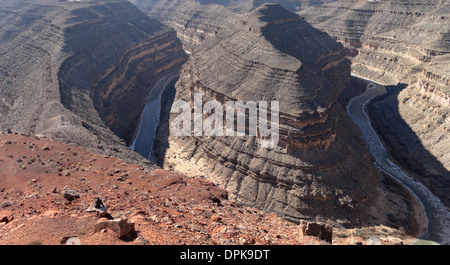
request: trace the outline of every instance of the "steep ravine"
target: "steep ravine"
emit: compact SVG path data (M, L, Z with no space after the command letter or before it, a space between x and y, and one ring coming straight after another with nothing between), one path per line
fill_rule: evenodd
M188 61L183 67L176 88L175 98L192 102L191 93L202 92L205 100L215 99L222 103L226 100L277 100L281 102L281 135L280 148L268 151L258 148L259 139L251 137L192 137L178 138L160 130L155 143L161 164L190 176L204 177L229 190L232 198L242 203L277 213L287 219L297 222L301 219L330 222L335 226L377 230L380 226L390 226L404 234L415 233L421 221L413 201L402 187L393 183L370 163L372 158L365 147L358 131L344 111L338 98L350 83L350 65L345 48L322 32L314 28L302 18L276 5L266 5L247 14L220 13L226 18L218 29L215 22L203 27L199 16L198 27L184 41L188 43L193 40L207 43L194 49ZM150 91L161 78L178 70L187 58L175 31L147 17L127 1L106 1L59 2L53 6L34 2L17 12L18 6L9 5L2 9L2 37L0 74L6 77L0 95L0 130L10 129L27 134L44 134L55 140L72 143L139 163L149 161L128 149L139 126L140 118ZM157 127L166 128L171 117ZM205 37L196 38L200 31ZM221 11L222 7L208 6ZM292 30L299 34L289 35Z
M142 113L139 127L136 135L130 148L134 151L140 154L147 159L152 160L152 152L154 143L161 117L164 115L162 112L163 105L166 100L163 96L167 88L173 86L179 76L179 72L178 71L166 75L158 81L147 98L146 104Z
M148 17L128 1L120 0L111 1L61 1L53 3L46 1L35 1L11 2L0 6L0 43L0 74L2 82L0 93L0 131L10 130L30 135L43 134L52 139L66 143L72 143L101 152L154 167L149 161L128 148L132 141L139 126L141 113L145 105L145 100L157 82L164 76L180 69L187 57L174 30Z
M159 161L163 166L188 175L203 177L227 189L232 198L242 203L277 213L289 220L296 221L307 219L329 222L338 227L368 228L383 224L411 233L421 225L420 214L407 192L372 166L371 157L355 127L337 99L350 83L350 66L343 47L326 35L314 28L301 18L277 5L267 4L247 14L236 16L227 20L241 22L228 24L214 36L204 40L201 45L193 49L188 61L183 67L176 88L175 100L184 100L193 105L193 93L201 93L205 102L209 100L225 101L276 100L280 101L280 146L272 150L258 148L258 137L177 137L170 134L168 124L176 115L172 115L160 127L155 146Z
M68 39L65 50L74 52L74 56L70 57L64 61L59 72L62 104L73 112L84 117L89 117L90 106L75 93L73 87L90 87L85 96L92 98L92 104L102 120L113 132L127 143L131 144L134 131L138 126L140 115L145 104L144 100L158 81L165 75L177 70L186 59L186 55L182 49L180 41L176 37L175 31L147 18L143 13L139 15L149 24L131 26L119 35L117 29L138 21L139 17L131 14L123 14L118 21L107 26L103 26L103 20L71 26L66 34ZM95 37L85 36L85 32L96 27L101 27L101 31ZM109 47L112 43L117 43L112 51ZM118 42L112 39L113 33ZM83 40L72 41L79 38Z
M347 108L347 110L353 121L361 130L364 139L369 149L376 160L375 164L382 170L399 181L409 189L417 198L420 202L426 215L427 223L427 229L416 244L450 244L450 213L442 202L431 192L423 185L404 173L398 166L390 161L388 154L374 129L373 129L370 121L365 109L367 104L376 97L386 94L386 89L378 84L368 81L369 84L365 93L351 100Z
M379 2L353 1L338 1L307 8L298 13L311 23L345 45L351 52L349 57L352 61L352 71L386 86L389 93L370 104L369 113L393 160L413 177L425 185L450 209L450 199L448 189L450 182L450 155L448 151L450 145L449 130L450 126L449 115L450 97L449 86L450 42L448 30L450 26L450 1L423 1L419 0L399 1L392 0Z

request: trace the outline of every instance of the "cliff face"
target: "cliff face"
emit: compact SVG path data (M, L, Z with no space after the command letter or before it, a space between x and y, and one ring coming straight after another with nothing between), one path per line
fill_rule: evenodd
M75 21L65 29L66 46L62 49L73 55L66 59L59 70L60 89L62 102L64 106L83 117L88 117L92 111L92 103L101 118L112 131L129 144L133 139L133 131L137 127L141 113L145 104L145 99L156 82L166 74L176 71L187 57L182 49L180 41L176 37L176 32L147 17L131 4L125 1L108 3L102 5L76 9L69 21ZM73 88L87 89L85 96L93 99L90 107L85 100L77 95ZM94 36L85 33L97 31Z
M235 14L239 13L243 14L251 11L257 8L264 3L276 3L293 12L299 10L312 6L320 5L336 1L337 0L304 0L300 1L292 0L277 0L271 1L249 0L239 1L217 0L129 0L145 13L151 17L175 29L185 48L189 50L198 45L204 40L217 34L223 27L229 23L239 23L239 20L235 20Z
M337 2L308 8L298 13L317 28L324 30L351 50L352 70L358 74L377 81L385 85L403 84L401 91L392 91L391 95L379 101L372 115L379 123L375 124L382 133L393 135L390 140L385 137L385 141L391 144L391 153L398 162L413 171L413 175L428 186L446 205L450 206L447 191L441 189L442 183L450 183L450 157L447 151L449 146L448 131L450 124L448 112L449 106L449 89L450 37L448 29L450 28L450 1L427 1L412 0L408 1L391 1L373 2L357 1Z
M163 143L168 136L168 144L159 144L156 152L165 166L190 175L200 175L227 189L232 197L240 202L277 213L290 220L309 219L327 220L337 225L352 226L364 226L392 222L385 219L389 211L394 210L402 216L406 213L404 201L395 206L387 199L394 195L385 188L378 171L372 166L369 154L356 129L343 110L337 98L350 81L350 64L343 47L327 35L315 29L300 17L275 4L267 4L249 13L235 16L229 20L240 22L226 24L215 36L207 39L194 49L187 63L183 66L179 81L176 85L176 100L184 100L193 104L193 93L202 93L203 101L216 100L223 104L227 101L280 101L280 142L277 148L269 149L259 148L259 138L250 136L238 137L177 137L173 135L166 135L168 126L160 126L157 143ZM168 122L172 121L177 115L173 114Z
M270 1L262 0L245 0L239 3L228 5L233 9L241 11L250 11L257 8L261 5L265 3L274 3L279 4L285 8L292 12L298 11L312 6L321 5L325 3L329 3L334 2L340 0L282 0L274 0Z
M0 96L0 130L10 129L28 134L45 134L55 139L79 144L83 146L103 149L108 152L121 152L125 156L140 160L137 156L127 149L125 144L129 144L138 125L146 97L156 82L166 74L179 70L186 57L175 31L149 18L127 1L112 1L53 2L43 1L35 1L5 4L1 6L0 65L2 80Z
M155 19L173 28L177 31L178 36L186 49L191 50L193 46L197 45L207 38L216 35L221 28L233 18L231 10L226 8L222 5L204 5L198 1L190 0L165 0L161 1L141 0L131 0L131 2L150 17Z
M295 11L309 6L322 4L325 2L331 2L335 0L316 1L318 0L304 1L289 0L273 1L261 1L257 0L239 1L217 0L202 0L198 1L194 0L131 0L129 1L151 17L175 29L185 48L189 50L198 45L204 40L217 34L223 27L229 23L239 23L239 20L235 20L235 13L245 13L255 9L261 5L268 2L281 4L285 8L291 11Z
M412 83L417 80L417 75L421 70L422 66L430 62L433 58L448 53L449 40L448 30L450 1L423 1L419 0L371 2L355 1L336 2L307 8L298 13L309 22L319 29L323 30L353 50L353 59L354 71L380 81L386 84L396 84L400 82L410 81Z

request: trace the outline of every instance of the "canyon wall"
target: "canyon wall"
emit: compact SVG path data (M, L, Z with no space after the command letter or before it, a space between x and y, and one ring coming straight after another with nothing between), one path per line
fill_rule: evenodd
M228 5L228 6L234 10L242 12L243 11L250 11L256 8L265 3L274 3L279 4L290 11L294 12L313 6L321 5L325 3L331 3L340 0L274 0L270 1L262 0L245 0L240 2Z
M357 130L337 99L350 83L350 65L345 48L326 34L314 28L302 18L276 5L265 5L250 12L237 13L220 5L200 6L199 2L164 1L136 1L145 12L175 29L185 48L192 52L180 75L175 98L192 102L192 93L197 92L204 94L204 100L215 99L219 101L275 100L280 102L280 146L271 150L259 148L260 139L253 137L175 137L161 128L168 128L169 119L161 124L155 152L163 165L191 176L202 176L226 188L237 201L279 214L289 220L312 219L330 222L338 226L359 227L386 225L411 231L420 221L406 192L379 172L373 165L369 154ZM127 148L138 124L146 95L158 78L179 68L187 58L173 30L145 16L127 1L42 1L3 1L0 10L0 72L2 82L0 92L0 131L9 129L27 134L43 134L60 141L74 143L143 164L144 159Z
M277 147L269 149L259 147L261 138L248 136L221 137L217 136L189 136L179 137L170 133L168 124L178 116L174 113L159 129L155 150L163 166L188 175L201 176L227 189L231 197L239 202L277 213L289 220L311 219L330 222L337 226L360 227L386 224L409 229L418 222L402 189L387 180L373 165L370 155L356 128L343 109L338 97L350 83L350 64L344 47L322 32L314 28L303 19L278 5L266 4L249 13L234 14L216 35L205 39L200 46L194 46L188 61L183 67L176 88L175 100L185 100L193 106L193 93L203 94L203 101L216 100L223 104L227 101L278 101L280 106L280 141ZM391 220L388 216L399 216L398 220Z
M140 115L152 86L164 75L178 70L187 58L175 31L149 18L127 1L84 1L80 2L58 1L26 1L12 2L4 1L0 7L0 44L0 73L2 84L0 91L0 130L4 131L8 129L27 134L44 134L53 139L77 144L127 158L146 162L128 148L140 121Z
M131 0L130 2L134 4L150 17L155 19L175 29L186 50L191 50L193 46L197 45L207 38L216 35L223 26L233 19L233 12L222 5L212 4L206 5L194 0L165 0L161 1L145 0Z
M329 0L319 1L315 0L301 1L294 0L274 1L261 1L257 0L239 1L215 0L202 0L198 1L194 0L129 0L150 17L155 19L175 29L184 46L187 50L191 50L193 46L199 45L204 40L209 37L216 35L220 29L229 23L239 23L239 21L235 21L234 13L246 13L256 8L265 3L278 3L288 10L293 11L299 10L307 7L335 1L336 0Z
M373 104L372 116L376 126L390 150L391 156L417 179L428 186L450 208L450 199L447 192L440 187L450 182L450 157L447 151L450 145L448 136L450 124L449 116L450 42L450 1L429 1L411 0L409 1L385 1L375 2L357 1L335 2L307 8L298 13L316 27L326 32L342 43L351 51L352 71L360 75L389 86L400 85L396 88L392 87L390 95Z

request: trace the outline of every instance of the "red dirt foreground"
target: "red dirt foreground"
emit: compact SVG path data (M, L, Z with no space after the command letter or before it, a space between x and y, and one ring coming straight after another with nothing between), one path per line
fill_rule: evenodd
M63 144L37 137L28 137L18 134L2 134L0 138L0 244L41 245L77 244L86 245L169 245L187 244L191 245L258 244L330 244L326 240L304 235L304 231L297 225L282 219L273 213L267 213L254 208L245 207L227 199L227 192L211 183L199 178L191 178L163 169L149 170L113 157L92 153L72 145ZM364 239L354 236L343 238L333 238L332 244L366 243ZM106 207L106 211L94 207L94 202L98 196Z

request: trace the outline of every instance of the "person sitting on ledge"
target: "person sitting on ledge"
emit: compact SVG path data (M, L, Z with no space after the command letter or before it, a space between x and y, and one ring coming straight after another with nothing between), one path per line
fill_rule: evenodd
M97 208L104 208L107 206L105 206L100 198L101 197L97 197L95 200L95 202L94 207Z

